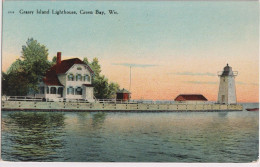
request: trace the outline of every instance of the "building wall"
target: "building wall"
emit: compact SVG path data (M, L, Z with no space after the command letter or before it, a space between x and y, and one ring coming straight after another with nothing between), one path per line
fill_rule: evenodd
M82 64L75 64L64 74L59 74L58 77L59 80L62 85L64 85L63 90L63 98L72 99L89 99L89 100L93 99L93 88L91 87L89 87L84 91L83 87L84 88L83 84L91 84L92 77L90 71L88 70L86 65ZM51 87L56 87L58 90L58 87L56 86L50 86L40 83L39 85L40 87L44 86L45 88L45 94L37 94L37 97L44 98L51 98L55 99L56 98L60 98L60 95L48 94L46 94L46 90L47 86L50 88ZM75 90L77 87L81 87L82 89L82 95L75 95ZM70 87L70 86L74 88L74 95L72 94L67 94L67 88ZM68 76L73 73L74 79L73 81L69 81L68 78ZM77 74L81 74L82 78L82 80L76 80L76 76ZM84 81L84 79L85 75L89 75L89 82L88 80ZM81 70L77 70L80 66Z
M94 92L94 87L89 87L83 86L83 96L82 94L83 99L90 101L88 102L93 102L94 100L94 94L93 96Z
M129 100L130 98L129 99L129 94L128 93L124 93L123 96L123 100Z
M86 98L85 99L91 102L94 101L94 87L86 87Z
M66 84L67 88L69 86L77 87L75 86L82 86L82 84L91 84L91 76L92 78L90 71L87 70L89 69L85 69L85 66L81 64L75 64L75 65L71 67L72 68L68 70L66 74L66 76L67 77L63 78L63 83L65 79ZM87 74L90 76L90 81L84 81L84 77L83 79L82 77L82 81L76 81L76 76L77 74L81 74L82 76L83 77ZM73 74L74 76L74 81L68 81L68 76L69 74ZM80 67L83 69L81 70L77 70L78 67Z
M213 103L208 101L192 100L188 100L186 101L175 101L177 105L178 104L208 104Z
M65 86L64 93L64 98L77 99L81 99L92 98L93 100L93 91L89 90L90 89L84 90L83 88L83 84L91 84L91 81L92 77L90 72L85 65L81 64L74 64L67 72L67 73L62 76L61 77L61 83ZM74 88L81 87L82 89L82 95L68 95L67 92L67 88L70 87L70 86ZM73 73L74 79L73 81L69 81L68 78L68 76ZM82 78L81 82L79 79L77 82L76 77L77 74L81 74ZM84 79L85 75L89 75L90 78L89 81L84 81ZM78 70L78 68L80 68L83 70ZM63 84L64 83L66 84Z
M219 91L218 94L218 103L231 104L237 103L236 102L236 96L235 83L234 76L223 76L225 77L220 77Z
M180 95L176 97L175 100L176 101L192 101L190 102L195 101L197 101L195 102L200 101L207 101L207 99L202 95Z
M67 94L65 93L67 92L66 87L66 74L59 74L58 77L59 80L62 85L64 85L63 92L63 96L65 99Z
M119 100L126 101L130 99L130 94L128 93L117 93L116 98L116 100Z
M222 77L220 77L219 89L218 96L218 103L227 103L228 93L228 77L226 76Z
M235 78L233 77L229 77L228 84L229 85L228 88L228 104L233 104L237 103L236 98L236 91L235 82Z

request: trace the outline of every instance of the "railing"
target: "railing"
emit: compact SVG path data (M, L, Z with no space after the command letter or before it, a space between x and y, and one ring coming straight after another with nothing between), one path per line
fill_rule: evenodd
M56 99L48 98L44 101L49 102L69 102L84 103L89 103L89 101L84 99L68 99L58 98Z
M52 99L54 98L37 98L30 96L2 96L2 100L5 101L35 101L52 102L70 102L85 103L89 103L89 101L84 99L70 99L58 98Z
M1 100L12 101L43 101L43 99L41 98L35 98L24 96L5 96L1 98L3 99Z
M216 102L210 101L182 101L164 100L142 100L144 99L137 100L139 99L131 100L126 100L106 99L96 99L94 96L94 103L106 103L125 104L216 104ZM24 96L2 96L2 100L5 101L35 101L54 102L66 102L85 103L91 103L86 99L67 99L59 98L53 99L49 98L45 99L46 98L36 98Z
M100 103L115 103L116 101L116 99L95 99L95 102Z
M139 103L146 104L174 104L177 102L170 100L147 100L139 99L141 100L135 99L137 100L130 100L130 102L134 103L138 103L141 104Z
M211 101L181 101L165 100L146 100L140 99L142 100L130 100L131 103L137 103L141 104L139 103L148 104L214 104L217 102Z
M232 71L232 75L229 76L237 76L238 75L238 71ZM217 74L219 76L221 76L222 75L224 71L218 71Z

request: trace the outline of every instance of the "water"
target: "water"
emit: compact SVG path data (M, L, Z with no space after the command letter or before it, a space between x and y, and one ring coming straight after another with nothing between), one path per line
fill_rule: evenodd
M174 112L134 113L74 112L40 112L2 111L2 159L8 161L62 161L103 162L251 162L258 160L259 140L259 112L250 112L246 111L234 112ZM249 107L257 107L257 103Z

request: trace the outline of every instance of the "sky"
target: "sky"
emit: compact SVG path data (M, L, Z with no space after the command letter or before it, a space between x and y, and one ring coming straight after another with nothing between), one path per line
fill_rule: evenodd
M62 52L62 60L77 57L81 59L86 57L91 61L95 56L99 59L102 69L102 73L112 82L117 82L121 88L130 89L130 67L131 65L131 85L132 99L172 100L180 94L203 94L209 101L216 101L218 93L219 79L216 72L223 70L227 63L237 72L236 85L237 101L242 102L259 102L259 88L259 6L257 1L241 2L230 1L212 2L198 1L194 2L188 1L140 2L126 1L85 2L27 1L19 2L3 1L3 25L2 70L6 71L15 60L21 56L21 50L27 39L32 37L48 48L50 61L58 51ZM20 9L24 11L31 10L35 13L37 9L54 11L59 10L76 11L78 15L60 15L52 14L46 15L32 14L19 14ZM94 11L105 11L105 15L94 14L90 15L79 14L79 10ZM107 10L116 10L118 14L110 15Z

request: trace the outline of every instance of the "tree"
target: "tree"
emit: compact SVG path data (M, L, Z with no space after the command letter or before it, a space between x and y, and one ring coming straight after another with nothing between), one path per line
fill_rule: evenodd
M22 48L22 54L21 58L23 59L23 64L24 72L27 72L29 83L29 88L34 90L35 91L37 90L37 86L40 79L42 79L45 73L50 66L51 65L49 61L48 60L48 49L43 45L42 45L32 38L31 38L27 40L26 45L23 45Z
M28 94L30 84L28 79L28 75L26 73L17 71L19 72L13 72L9 73L8 78L8 94L12 96L24 96ZM20 82L17 82L18 81Z
M107 77L106 79L104 75L100 76L95 76L94 81L93 79L94 91L94 96L99 99L105 99L109 98L108 93L109 89L108 91L109 87L108 81Z
M83 57L83 62L89 65L89 62L87 57L85 57L84 59Z
M116 98L116 93L119 89L120 87L118 83L111 82L109 85L108 97L111 98Z
M2 88L2 93L6 95L19 96L23 96L28 94L28 92L34 92L38 91L38 85L40 80L44 77L45 73L50 67L50 66L55 64L57 58L55 55L50 63L48 60L48 49L43 45L39 43L35 40L33 38L29 38L26 43L27 44L22 46L22 54L21 58L16 60L10 67L7 72L8 73L3 73L2 78L3 83ZM95 74L93 79L94 89L94 94L97 98L102 99L112 98L115 97L115 92L119 89L119 85L116 83L109 83L107 78L103 75L101 75L101 67L97 58L94 58L91 64L86 57L83 61L91 67Z
M17 59L14 63L13 62L9 68L8 67L7 74L8 74L12 72L19 71L21 71L19 72L23 71L23 67L22 69L23 65L23 62L19 59Z
M92 62L90 64L87 58L84 58L83 61L90 66L92 70L93 70L95 74L93 79L92 82L94 86L94 96L99 99L106 99L115 98L116 92L119 88L119 86L118 84L113 82L109 83L107 78L103 75L101 75L101 67L97 58L94 58Z
M51 66L52 64L52 66L56 64L57 60L57 56L54 56L52 59Z
M42 79L45 73L50 66L51 64L48 60L48 51L44 45L42 45L32 38L31 38L27 40L26 45L22 45L22 54L21 58L16 60L8 69L6 75L4 72L2 78L6 82L2 85L3 93L3 94L8 95L26 95L29 90L35 91L34 92L38 90L38 84L40 79Z
M100 76L101 70L101 66L99 64L98 58L94 58L92 62L89 64L92 70L94 71L95 75L96 76Z
M8 93L8 88L7 90L8 84L8 75L6 73L2 72L2 95L7 95Z

